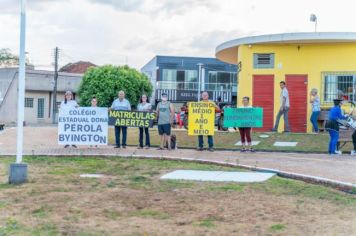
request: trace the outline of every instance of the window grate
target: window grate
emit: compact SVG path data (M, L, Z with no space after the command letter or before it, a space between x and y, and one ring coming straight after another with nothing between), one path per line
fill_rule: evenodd
M272 53L255 53L253 56L254 68L257 69L270 68L274 68L274 54Z
M33 98L25 98L25 107L28 108L33 108L33 104L34 100Z
M356 101L356 72L322 72L322 92L321 97L323 103L332 103L334 99L342 99L347 100Z
M44 105L45 99L43 98L38 98L38 107L37 114L37 118L44 118Z

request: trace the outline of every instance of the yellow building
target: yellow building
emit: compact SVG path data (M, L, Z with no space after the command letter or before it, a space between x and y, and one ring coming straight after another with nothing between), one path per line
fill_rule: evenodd
M290 100L289 122L291 126L292 132L310 132L312 128L309 119L312 111L309 102L309 95L312 88L316 88L321 101L322 107L330 107L334 98L342 96L352 100L356 100L356 33L346 33L338 32L336 33L293 33L266 35L241 38L226 42L216 47L216 57L222 61L239 65L238 84L238 101L239 105L243 96L250 96L253 106L264 107L264 126L261 130L266 131L272 128L278 111L280 107L280 96L281 90L279 86L280 81L285 81L289 92ZM282 118L278 131L284 130Z

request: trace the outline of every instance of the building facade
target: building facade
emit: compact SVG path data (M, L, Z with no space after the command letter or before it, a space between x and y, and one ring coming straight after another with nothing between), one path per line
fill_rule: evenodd
M40 123L48 124L52 122L53 108L53 99L54 77L54 73L51 71L46 71L30 69L26 69L25 96L25 116L24 120L26 124L42 124ZM0 123L12 124L16 124L17 120L17 111L18 95L17 91L18 87L18 68L0 68ZM56 109L57 113L60 102L64 99L64 93L69 90L74 92L74 97L82 79L82 74L60 73L59 72L57 88L57 105Z
M202 63L201 75L200 79L201 91L208 90L210 99L215 100L219 97L221 97L222 101L229 102L236 100L237 92L237 67L238 66L222 62L214 58L183 57L163 56L155 56L152 60L142 67L141 72L145 73L149 78L153 86L154 90L150 101L154 104L159 100L162 93L164 92L168 94L169 100L175 103L182 103L190 101L197 101L198 97L199 83L199 68L198 64Z
M322 107L326 108L332 105L333 99L343 97L355 101L356 85L356 33L295 33L255 36L237 39L223 43L216 48L216 57L224 62L239 64L239 72L238 103L244 95L251 97L253 106L264 107L264 126L260 131L266 131L271 129L280 106L280 94L281 90L279 86L280 81L285 81L289 92L291 105L289 115L289 121L293 132L310 132L312 128L309 119L312 111L309 102L309 94L312 88L316 88L321 99ZM283 121L281 120L279 131L283 130Z

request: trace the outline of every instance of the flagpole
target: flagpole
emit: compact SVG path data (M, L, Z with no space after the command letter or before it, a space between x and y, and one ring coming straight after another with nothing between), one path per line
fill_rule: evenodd
M25 75L26 71L25 58L25 49L26 27L26 0L21 0L21 15L20 38L20 51L19 57L20 59L19 64L19 68L18 91L18 98L17 121L17 148L16 163L22 163L23 147L23 134L24 112L24 106L25 84Z
M26 0L21 0L20 37L20 43L19 64L18 87L18 96L17 119L17 146L16 163L10 164L9 179L9 183L14 184L19 184L27 182L27 164L22 163L23 155L23 134L24 112L24 108L25 86L25 75L26 71L25 51L26 27Z

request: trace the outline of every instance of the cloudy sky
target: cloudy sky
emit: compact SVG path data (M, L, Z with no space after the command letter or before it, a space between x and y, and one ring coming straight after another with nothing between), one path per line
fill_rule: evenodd
M351 31L356 32L356 1L352 0L214 0L28 0L27 7L27 46L26 50L32 63L40 67L49 67L53 61L53 48L57 46L61 49L60 65L79 60L90 61L98 65L109 64L121 65L127 63L131 66L139 69L147 62L156 55L167 55L200 56L214 57L215 47L221 43L239 37L262 34L289 32L305 32L314 30L314 25L308 20L311 13L317 14L318 20L318 31ZM0 0L0 48L8 48L17 54L19 41L19 0Z

